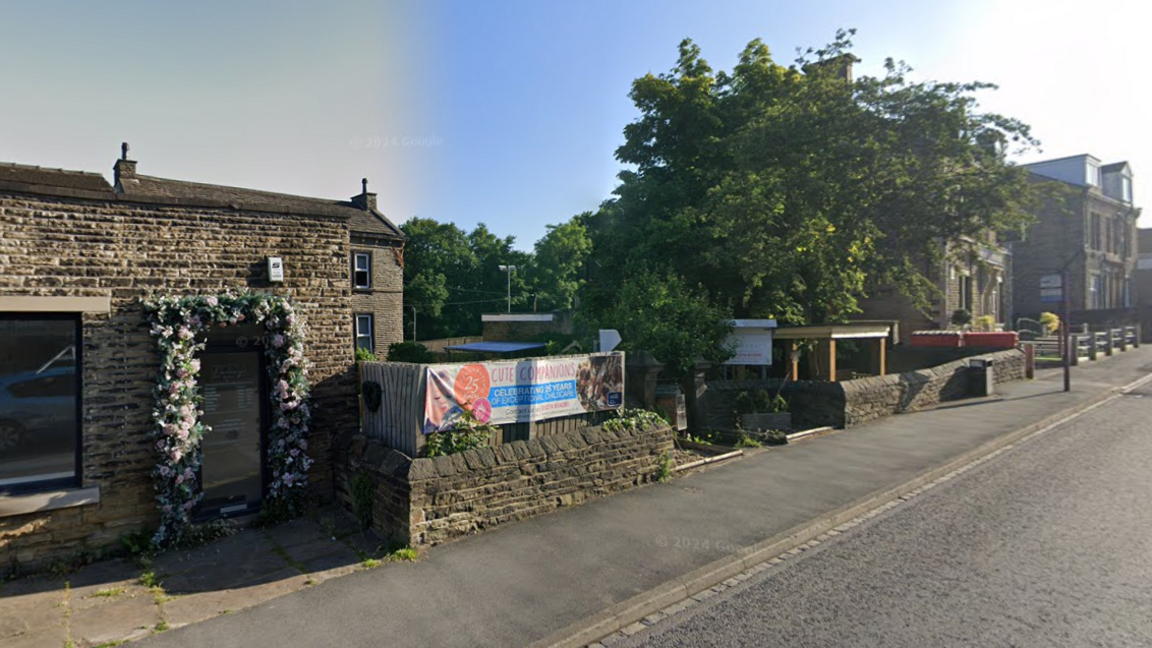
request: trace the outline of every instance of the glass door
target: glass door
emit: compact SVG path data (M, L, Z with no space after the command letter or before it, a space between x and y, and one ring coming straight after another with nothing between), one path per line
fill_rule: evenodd
M202 441L203 460L201 475L204 497L199 509L199 517L206 518L252 513L259 510L264 488L264 459L266 407L267 400L264 385L263 355L256 350L260 347L243 350L226 350L210 348L202 354L200 381L204 413L201 420L208 427Z

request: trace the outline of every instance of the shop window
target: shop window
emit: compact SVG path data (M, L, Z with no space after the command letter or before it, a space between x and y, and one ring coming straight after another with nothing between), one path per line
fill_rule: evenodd
M79 474L80 423L80 315L49 315L37 313L28 315L0 314L0 493L17 493L78 485Z

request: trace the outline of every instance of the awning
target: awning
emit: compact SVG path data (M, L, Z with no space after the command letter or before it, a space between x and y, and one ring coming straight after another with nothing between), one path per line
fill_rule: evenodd
M512 353L531 349L544 348L547 343L518 342L492 341L490 342L480 342L444 347L449 351L457 351L487 353Z

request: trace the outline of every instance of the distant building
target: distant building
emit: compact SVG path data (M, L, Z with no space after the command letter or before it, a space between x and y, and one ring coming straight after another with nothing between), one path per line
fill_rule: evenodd
M1006 249L994 243L991 236L985 242L966 239L948 244L942 252L943 261L935 263L921 261L919 271L932 282L936 290L925 310L917 309L906 295L889 285L875 288L859 302L862 313L853 319L896 323L893 342L906 343L915 331L945 329L950 326L953 314L959 310L967 311L973 319L989 316L994 323L1003 323L1010 298L1004 289L1009 285L1010 259Z
M1071 310L1079 315L1074 320L1103 322L1104 312L1088 315L1086 311L1118 311L1134 307L1133 274L1136 268L1137 250L1136 223L1141 211L1133 205L1133 185L1131 168L1126 161L1106 165L1088 153L1026 165L1034 181L1064 188L1063 194L1049 197L1036 212L1037 219L1020 240L1011 244L1013 260L1013 311L1015 317L1035 317L1043 311L1057 311L1061 306L1058 299L1059 286L1055 277L1065 271L1069 274ZM1124 317L1118 312L1115 319Z

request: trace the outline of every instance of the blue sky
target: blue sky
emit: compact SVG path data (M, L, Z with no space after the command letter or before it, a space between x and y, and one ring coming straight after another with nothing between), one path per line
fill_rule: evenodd
M1145 124L1149 100L1136 88L1145 74L1137 66L1141 8L1134 2L1107 0L1091 3L977 0L945 3L816 1L807 3L741 0L682 3L633 0L550 2L393 1L148 3L111 0L103 3L8 1L0 27L0 161L95 171L109 175L121 141L127 140L143 174L336 198L357 194L361 177L367 176L382 208L399 223L414 215L455 222L466 230L483 221L498 235L516 235L517 247L528 250L548 225L593 208L610 195L620 165L612 158L624 125L637 116L626 94L633 78L670 69L681 38L692 37L715 69L729 69L746 42L761 37L780 61L791 62L796 47L825 44L838 28L857 27L858 73L877 73L885 56L906 60L922 77L961 81L978 79L1002 85L984 104L1030 123L1045 149L1024 161L1089 152L1108 162L1127 158L1134 166L1137 204L1141 203L1143 170L1152 170L1152 127Z

